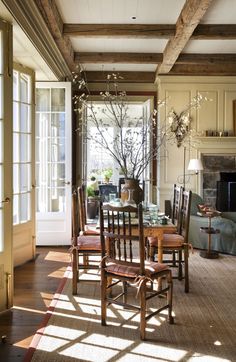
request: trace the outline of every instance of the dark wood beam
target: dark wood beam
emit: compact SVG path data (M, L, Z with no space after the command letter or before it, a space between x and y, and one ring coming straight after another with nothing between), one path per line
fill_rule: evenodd
M224 64L226 65L232 63L232 64L236 63L236 55L235 53L231 54L228 53L224 54L210 54L212 53L206 54L199 54L185 53L181 53L175 63L176 64L203 64L201 65L208 64L214 65L217 64Z
M63 22L57 8L55 0L34 0L36 3L55 41L71 71L77 70L74 62L74 53L70 39L67 37L63 36Z
M139 38L160 38L168 39L175 35L176 25L162 24L123 24L65 24L63 26L63 34L69 36L83 37L87 36L92 37L105 37L110 38L114 37ZM236 39L236 24L199 24L193 32L190 38L191 40L198 39Z
M145 24L64 24L63 29L64 35L74 36L107 37L112 37L143 38L165 38L167 39L175 34L175 25L167 25L159 24L161 25Z
M111 52L100 53L94 52L96 53L90 52L83 52L79 53L75 53L75 60L79 63L130 63L139 64L137 63L144 64L156 64L161 63L163 58L162 54L154 53L118 53L109 53Z
M175 36L171 38L168 42L166 47L163 53L163 63L158 67L157 72L160 74L165 74L169 72L173 66L179 55L189 40L192 34L210 5L213 0L186 0L185 4L181 12L176 24L176 31Z
M235 76L236 74L236 63L232 64L232 63L227 64L221 63L223 64L217 64L212 64L175 64L167 75L190 75L195 76L193 75L214 76Z
M199 24L194 31L190 39L192 40L199 39L208 40L225 39L236 39L236 25L234 24Z
M122 77L122 79L119 79L119 82L128 83L128 82L135 83L154 83L155 79L155 72L134 72L136 71L128 72L130 71L118 72L115 73ZM107 80L107 76L113 72L103 71L86 71L86 78L89 83L97 83L97 82L101 83L105 83Z
M79 53L75 53L75 61L81 64L84 63L93 63L97 64L106 63L122 63L145 64L156 64L161 63L163 58L162 54L156 53L114 53L106 52L104 53L83 52ZM236 53L228 54L230 53L222 54L210 54L181 53L174 64L215 64L236 63Z

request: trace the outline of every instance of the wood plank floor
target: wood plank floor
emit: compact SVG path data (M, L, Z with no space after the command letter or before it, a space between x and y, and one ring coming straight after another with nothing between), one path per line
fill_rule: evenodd
M21 266L15 268L14 283L14 306L12 310L0 314L0 361L7 362L23 361L27 349L37 329L40 324L56 290L65 271L70 262L70 256L68 251L69 247L37 247L36 251L37 255L36 259ZM6 336L5 342L1 341L1 336Z

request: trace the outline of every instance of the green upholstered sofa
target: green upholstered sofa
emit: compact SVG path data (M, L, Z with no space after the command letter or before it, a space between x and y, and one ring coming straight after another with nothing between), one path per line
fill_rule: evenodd
M212 235L212 250L216 250L216 251L229 254L236 255L236 212L225 212L220 216L212 218L211 226L220 230L220 233ZM208 227L208 218L197 215L198 209L198 204L204 204L203 200L198 194L193 193L192 196L191 211L189 231L189 242L196 248L203 249L207 249L207 234L200 231L200 227Z

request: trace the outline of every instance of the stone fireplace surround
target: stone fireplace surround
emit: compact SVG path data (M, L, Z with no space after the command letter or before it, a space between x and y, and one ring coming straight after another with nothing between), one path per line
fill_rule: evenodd
M234 155L202 155L202 160L204 169L203 172L203 196L204 202L208 203L215 207L216 205L216 201L217 181L220 181L220 172L236 172L236 154Z
M198 148L198 157L201 158L203 165L203 169L200 180L199 185L199 192L202 196L205 203L209 204L214 207L216 202L217 181L220 181L220 172L236 172L236 137L204 137L202 141Z

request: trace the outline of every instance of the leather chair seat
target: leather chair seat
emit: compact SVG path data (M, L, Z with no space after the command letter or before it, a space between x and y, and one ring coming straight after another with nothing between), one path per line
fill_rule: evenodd
M180 247L182 246L184 242L184 238L182 235L176 234L164 234L163 237L163 247L166 248L171 247L173 248ZM150 246L154 246L157 247L158 245L158 239L155 237L150 237L148 238Z
M94 236L80 235L77 239L78 250L82 251L86 250L91 251L101 251L101 247L100 236Z
M135 265L137 263L131 263L123 261L115 262L111 259L107 260L106 261L106 271L113 274L124 277L135 278L139 276L140 267L139 264ZM168 266L165 264L161 264L159 263L146 261L145 264L145 276L151 278L156 274L163 271L168 270L169 270Z

